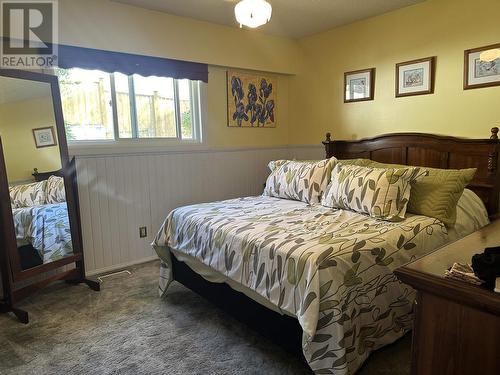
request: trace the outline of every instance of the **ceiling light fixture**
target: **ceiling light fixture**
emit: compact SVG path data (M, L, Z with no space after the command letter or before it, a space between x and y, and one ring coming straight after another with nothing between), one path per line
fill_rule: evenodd
M272 8L271 4L264 0L243 0L236 4L234 10L236 19L240 25L241 28L244 25L251 28L256 28L265 24L270 21L272 13Z
M480 60L483 61L487 62L491 62L495 60L500 58L500 49L496 48L497 49L493 49L487 50L485 51L480 54Z

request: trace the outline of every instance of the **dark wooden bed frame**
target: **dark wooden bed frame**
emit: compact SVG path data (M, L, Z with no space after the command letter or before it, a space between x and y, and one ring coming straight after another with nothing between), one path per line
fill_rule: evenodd
M45 181L43 180L48 180L51 176L64 177L64 172L62 169L56 170L58 171L39 172L38 168L34 168L32 175L34 178L36 182Z
M449 169L477 168L478 170L474 179L468 187L481 197L491 218L497 215L499 210L500 178L499 170L500 162L500 143L498 137L498 128L491 129L491 137L487 139L468 139L417 133L406 133L390 134L354 141L334 141L329 132L324 143L327 158L334 156L340 159L365 158L385 163L404 164ZM279 314L266 308L224 283L210 283L172 255L173 279L179 282L213 303L237 319L292 353L297 354L304 360L301 347L302 337L302 330L297 320L291 317Z
M389 134L357 141L332 141L330 133L326 133L326 139L323 143L325 147L327 158L334 156L340 159L365 158L384 163L388 163L421 166L432 168L451 169L478 168L475 176L468 188L474 191L483 201L490 216L498 214L500 189L500 177L498 169L500 165L500 143L498 137L499 128L494 126L491 130L491 135L489 139L469 139L418 133L399 133Z

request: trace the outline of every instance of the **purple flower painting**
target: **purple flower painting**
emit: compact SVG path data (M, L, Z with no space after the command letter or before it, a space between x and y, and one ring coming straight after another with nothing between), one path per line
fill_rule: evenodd
M228 127L276 127L276 78L260 75L255 75L232 71L228 71Z

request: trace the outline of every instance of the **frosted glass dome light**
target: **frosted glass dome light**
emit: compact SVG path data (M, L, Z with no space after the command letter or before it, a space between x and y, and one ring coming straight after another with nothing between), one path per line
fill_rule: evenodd
M241 28L244 25L251 28L256 28L265 24L270 21L272 13L272 6L267 1L263 0L243 0L236 4L234 11L236 19L240 25Z

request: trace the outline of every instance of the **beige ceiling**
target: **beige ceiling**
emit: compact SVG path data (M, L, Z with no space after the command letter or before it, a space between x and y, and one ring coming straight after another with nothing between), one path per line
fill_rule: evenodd
M339 26L381 14L407 6L422 2L425 0L267 0L273 5L273 15L270 23L258 29L266 33L294 38L307 36ZM168 13L180 16L192 18L230 26L238 27L234 14L234 6L239 0L111 0L113 1Z

